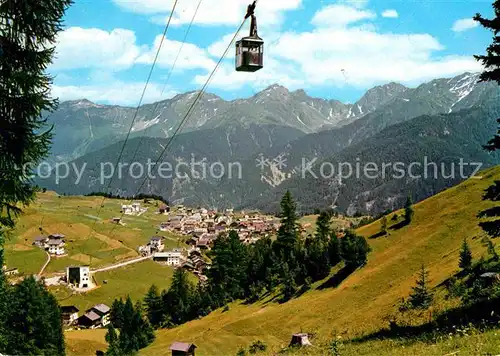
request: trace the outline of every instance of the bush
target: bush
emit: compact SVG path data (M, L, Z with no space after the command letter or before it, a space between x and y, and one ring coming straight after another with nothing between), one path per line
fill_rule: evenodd
M256 354L257 352L264 351L267 349L267 345L262 342L262 341L259 340L255 342L250 346L249 351L252 354Z

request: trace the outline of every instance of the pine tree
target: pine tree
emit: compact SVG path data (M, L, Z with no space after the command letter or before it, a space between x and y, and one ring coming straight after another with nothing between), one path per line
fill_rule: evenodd
M282 276L281 276L283 283L282 282L282 287L283 301L287 301L291 299L295 294L297 292L297 288L293 271L291 271L287 263L285 262L282 267Z
M42 0L36 1L11 0L0 2L0 103L0 182L2 182L0 190L0 352L12 353L9 348L10 327L6 324L7 314L11 304L9 287L2 269L4 263L3 248L6 229L14 228L15 219L21 212L20 206L28 204L33 201L37 189L32 183L31 172L26 172L22 167L26 164L37 165L48 152L51 137L50 130L46 129L42 113L53 111L57 105L57 101L50 98L51 78L45 73L52 60L57 34L61 29L61 21L67 7L71 4L71 0ZM18 335L27 344L33 342L31 334Z
M64 355L65 351L64 338L62 325L60 308L54 296L50 294L42 283L37 281L32 277L27 277L13 288L9 300L10 303L7 311L6 320L8 327L8 344L5 352L9 354L24 355L39 354L50 355Z
M275 243L277 254L282 256L288 264L292 263L293 267L289 267L294 268L296 264L296 261L291 261L291 256L294 252L299 236L298 228L297 224L296 205L289 191L287 191L281 201L281 225L279 229Z
M171 285L167 293L163 296L164 307L169 313L169 318L174 325L179 325L189 320L189 316L191 312L190 302L194 287L188 279L188 275L184 269L175 269L172 279Z
M163 314L164 316L163 307L163 302L159 291L156 285L152 285L148 291L144 299L144 303L145 307L146 315L148 319L152 326L156 328L160 327L163 321Z
M406 224L410 224L412 220L414 213L412 205L412 201L411 196L408 196L405 206L405 216L404 214L405 222Z
M119 356L123 355L119 347L119 342L118 337L116 333L116 331L112 324L110 324L112 323L108 324L108 330L106 334L105 339L106 340L108 344L108 348L106 352L106 356Z
M122 312L122 325L120 329L119 342L119 349L125 354L135 351L139 349L138 338L138 332L135 325L133 323L135 316L135 312L133 304L131 298L128 296L124 304Z
M123 324L123 315L124 303L122 299L121 298L119 299L115 299L113 302L111 309L110 316L110 320L114 327L117 328L121 328Z
M227 287L230 294L233 299L243 298L244 292L246 286L247 276L248 254L247 247L240 241L238 233L232 229L229 234L229 245L231 253L230 277L229 284Z
M148 320L143 317L142 312L142 304L139 302L134 306L130 297L128 296L123 307L123 312L122 314L123 322L118 339L118 343L121 354L127 355L132 354L145 347L151 343L154 339L154 332L152 327Z
M481 14L476 14L474 18L483 27L493 32L493 42L486 48L486 55L477 55L474 57L485 66L486 70L480 76L480 81L496 81L500 86L500 38L499 34L500 30L500 0L495 0L493 6L495 15L493 19L487 19L481 16ZM492 220L479 222L480 227L490 236L494 238L500 236L500 207L496 206L480 213L478 217L496 218ZM498 202L500 199L500 181L495 181L494 185L490 186L487 190L483 199ZM489 151L494 151L500 148L500 126L496 135L485 145L485 149ZM500 124L500 118L496 121Z
M331 215L327 212L321 212L317 219L316 226L316 235L315 233L316 238L326 244L328 240L331 233L331 227L330 223L331 219Z
M387 217L385 214L381 219L381 229L380 233L384 235L388 234L387 233Z
M500 35L499 37L500 29L500 0L494 0L493 6L495 17L492 19L487 19L483 17L479 13L475 15L474 20L480 23L485 28L492 31L494 35L493 38L493 43L486 48L486 55L479 55L473 56L485 66L486 70L480 76L481 81L497 81L500 85Z
M340 244L339 240L336 235L333 232L330 237L328 246L329 258L330 264L332 267L336 265L341 261Z
M464 238L460 252L459 261L459 266L462 270L466 271L470 270L470 269L472 265L472 254L466 238Z
M498 261L499 259L499 257L496 251L495 246L491 240L489 239L488 238L486 243L487 245L487 249L488 253L493 261Z
M0 227L0 352L7 350L8 342L8 334L9 330L7 326L6 322L9 300L10 287L7 281L2 268L4 259L3 258L4 251L3 248L2 232Z
M365 238L361 236L356 235L352 230L347 230L344 237L340 239L340 250L341 256L345 263L347 268L351 270L355 270L356 268L364 266L367 262L367 256L371 249L368 244Z
M433 297L428 287L428 273L426 270L424 265L422 265L417 279L416 286L412 288L412 292L409 297L409 302L412 307L418 309L427 309L431 305Z

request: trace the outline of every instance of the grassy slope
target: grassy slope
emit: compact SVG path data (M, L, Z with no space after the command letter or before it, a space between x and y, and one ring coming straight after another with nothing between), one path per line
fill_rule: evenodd
M157 285L160 290L168 288L173 272L171 267L161 265L149 260L116 269L97 273L94 275L99 287L87 293L77 294L72 294L67 288L59 287L50 289L55 294L61 305L75 305L82 311L87 309L98 303L103 303L110 306L114 299L121 297L125 299L128 294L134 301L144 296L152 284ZM106 285L102 282L106 280Z
M492 204L481 199L484 190L496 179L500 179L500 167L483 172L483 178L467 181L416 205L414 220L411 225L398 230L392 230L388 238L368 239L373 251L370 255L368 265L353 274L337 288L310 291L301 297L282 305L262 302L247 306L234 302L227 312L216 311L204 318L190 322L175 329L158 331L157 341L140 353L147 355L163 354L173 340L197 343L197 355L234 354L242 346L246 347L257 339L263 340L270 348L270 352L278 350L288 344L291 334L300 330L316 333L315 344L326 345L333 335L341 335L345 338L363 334L387 326L384 317L393 311L400 298L408 295L421 263L425 263L430 272L431 285L438 285L457 269L458 253L462 238L469 237L475 257L483 253L479 238L481 231L477 224L476 213ZM381 226L378 221L362 228L358 232L367 237L377 234Z
M7 241L6 248L6 259L9 267L17 267L23 273L28 274L37 273L45 262L47 258L45 252L33 246L32 242L35 237L40 235L39 227L42 221L44 233L62 233L66 235L66 249L69 256L52 259L45 271L47 273L64 271L66 266L73 265L89 264L93 267L103 266L138 256L137 247L147 242L157 231L159 223L166 220L167 216L155 214L156 208L155 204L144 205L149 208L147 212L140 216L124 216L123 220L126 226L115 226L109 220L116 216L120 216L121 205L129 202L122 200L107 199L99 214L99 207L102 201L101 197L62 196L58 197L54 192L47 192L39 195L37 200L30 206L26 208L11 236ZM160 234L167 237L165 243L167 248L176 247L180 243L177 236L162 232ZM98 214L101 220L95 220ZM89 234L95 227L95 233Z

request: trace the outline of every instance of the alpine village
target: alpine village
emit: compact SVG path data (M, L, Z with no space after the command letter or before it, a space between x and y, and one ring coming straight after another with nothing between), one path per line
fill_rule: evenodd
M430 355L500 355L500 95L500 0L476 2L385 2L343 0L315 2L303 0L272 1L198 0L153 1L5 0L0 3L0 355Z

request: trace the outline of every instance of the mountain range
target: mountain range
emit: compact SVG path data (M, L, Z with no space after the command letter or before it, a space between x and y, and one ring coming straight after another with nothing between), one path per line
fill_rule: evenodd
M466 73L453 78L436 79L412 89L393 82L370 89L354 104L309 97L302 89L292 92L276 84L249 98L227 101L212 94L204 94L180 134L172 140L172 136L198 92L183 93L171 99L139 108L130 138L123 153L121 163L156 161L161 152L166 151L162 161L175 164L206 159L208 163L219 162L227 168L231 162L241 165L242 174L236 178L228 170L202 180L192 176L185 179L137 178L128 174L112 178L110 192L130 196L141 186L141 192L159 194L173 202L220 207L258 208L273 212L285 188L292 190L302 211L333 206L347 213L363 212L373 213L400 207L409 193L416 200L424 199L464 179L423 179L409 180L386 178L382 179L351 179L339 185L331 178L324 180L301 176L301 163L314 161L314 167L334 163L362 161L383 163L387 161L409 163L427 158L436 161L444 157L455 157L446 161L450 164L460 158L479 161L485 166L499 163L498 156L483 151L482 146L495 131L495 120L498 116L499 88L491 83L478 83L479 74ZM78 176L73 172L64 180L56 182L54 177L36 181L40 185L66 194L83 194L107 189L110 179L101 180L100 163L116 160L135 112L134 108L100 105L84 100L63 103L49 118L55 133L51 161L68 161L78 167L87 166L76 185ZM184 166L183 173L189 173Z

